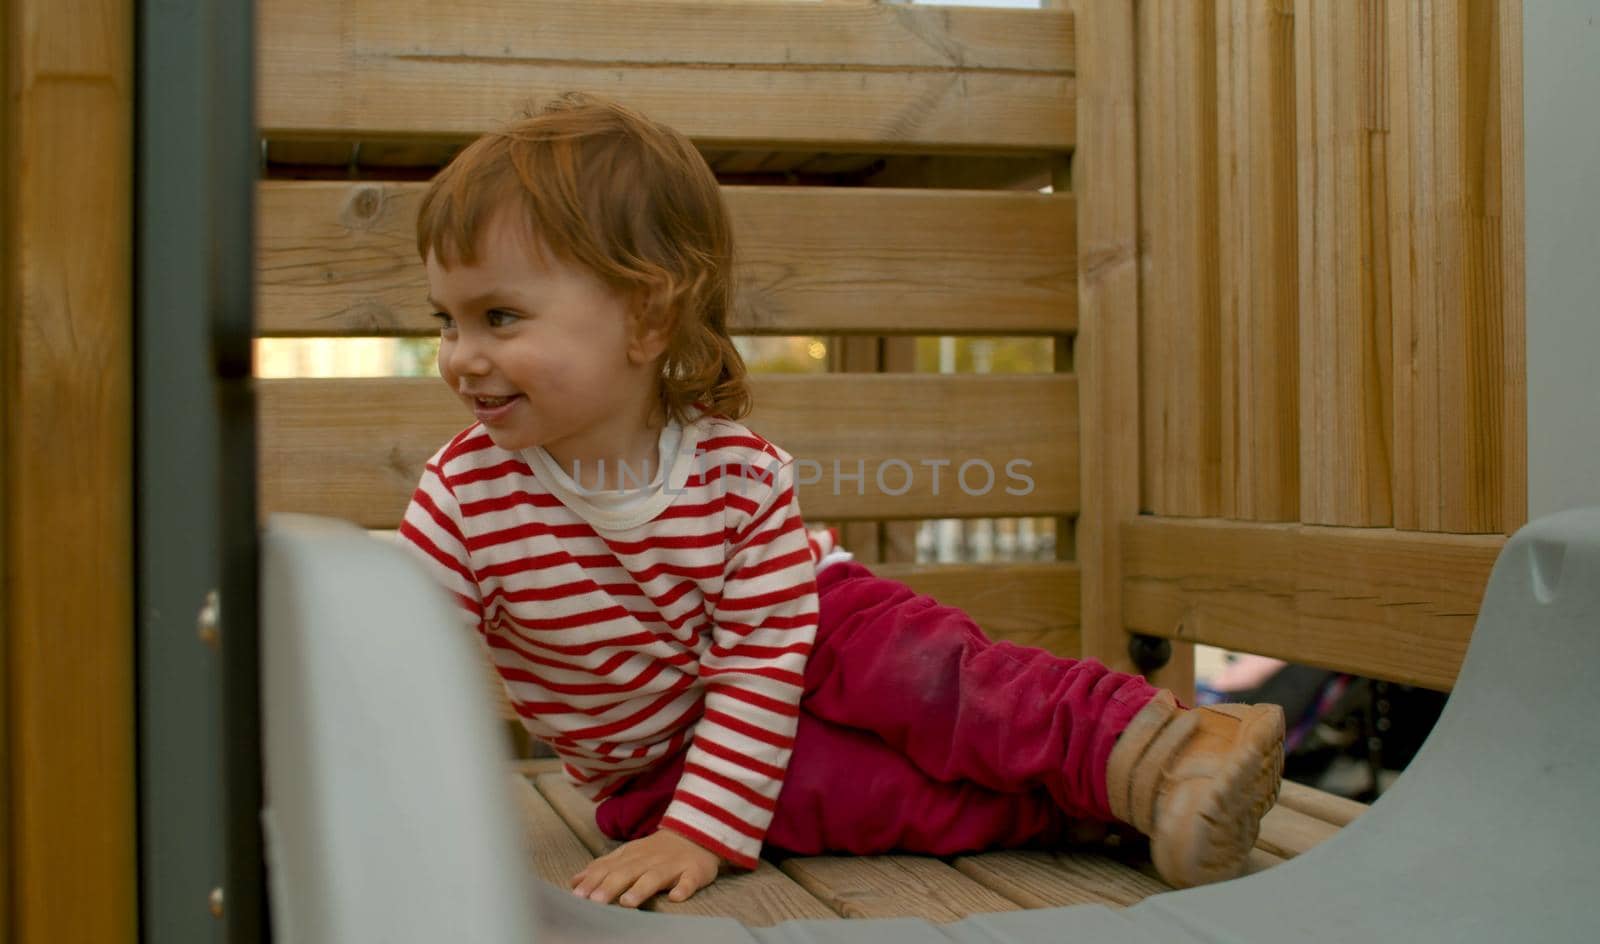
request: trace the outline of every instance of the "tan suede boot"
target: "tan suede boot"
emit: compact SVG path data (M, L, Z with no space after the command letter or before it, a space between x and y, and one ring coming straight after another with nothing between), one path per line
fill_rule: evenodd
M1113 748L1107 767L1108 798L1113 815L1150 837L1153 862L1164 879L1176 888L1188 887L1238 877L1258 836L1261 817L1276 803L1282 772L1285 725L1281 708L1274 705L1220 705L1187 710L1179 708L1171 691L1162 691L1134 717Z

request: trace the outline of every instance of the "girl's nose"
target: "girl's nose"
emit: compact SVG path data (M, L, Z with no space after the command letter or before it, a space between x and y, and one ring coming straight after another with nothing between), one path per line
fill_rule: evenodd
M445 358L451 372L459 376L482 376L489 371L489 362L483 346L469 337L459 336L448 343L448 350L441 348L441 357Z

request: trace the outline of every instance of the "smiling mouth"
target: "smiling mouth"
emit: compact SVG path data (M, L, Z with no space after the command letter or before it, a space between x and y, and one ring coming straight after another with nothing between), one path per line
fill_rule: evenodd
M494 409L505 405L520 396L520 394L515 395L494 397L476 396L472 398L477 406L487 409Z

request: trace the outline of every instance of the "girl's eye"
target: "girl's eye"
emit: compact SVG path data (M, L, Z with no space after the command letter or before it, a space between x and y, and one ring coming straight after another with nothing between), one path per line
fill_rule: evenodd
M454 326L451 316L443 312L435 311L431 315L439 324L441 330L448 330Z
M509 325L520 317L513 313L502 310L495 309L487 312L486 316L488 323L491 327L500 327Z

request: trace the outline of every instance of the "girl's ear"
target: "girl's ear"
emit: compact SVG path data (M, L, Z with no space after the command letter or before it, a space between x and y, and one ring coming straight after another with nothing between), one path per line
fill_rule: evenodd
M671 314L645 293L640 293L631 309L631 334L627 350L629 362L636 365L652 364L665 353L672 333L673 321Z

